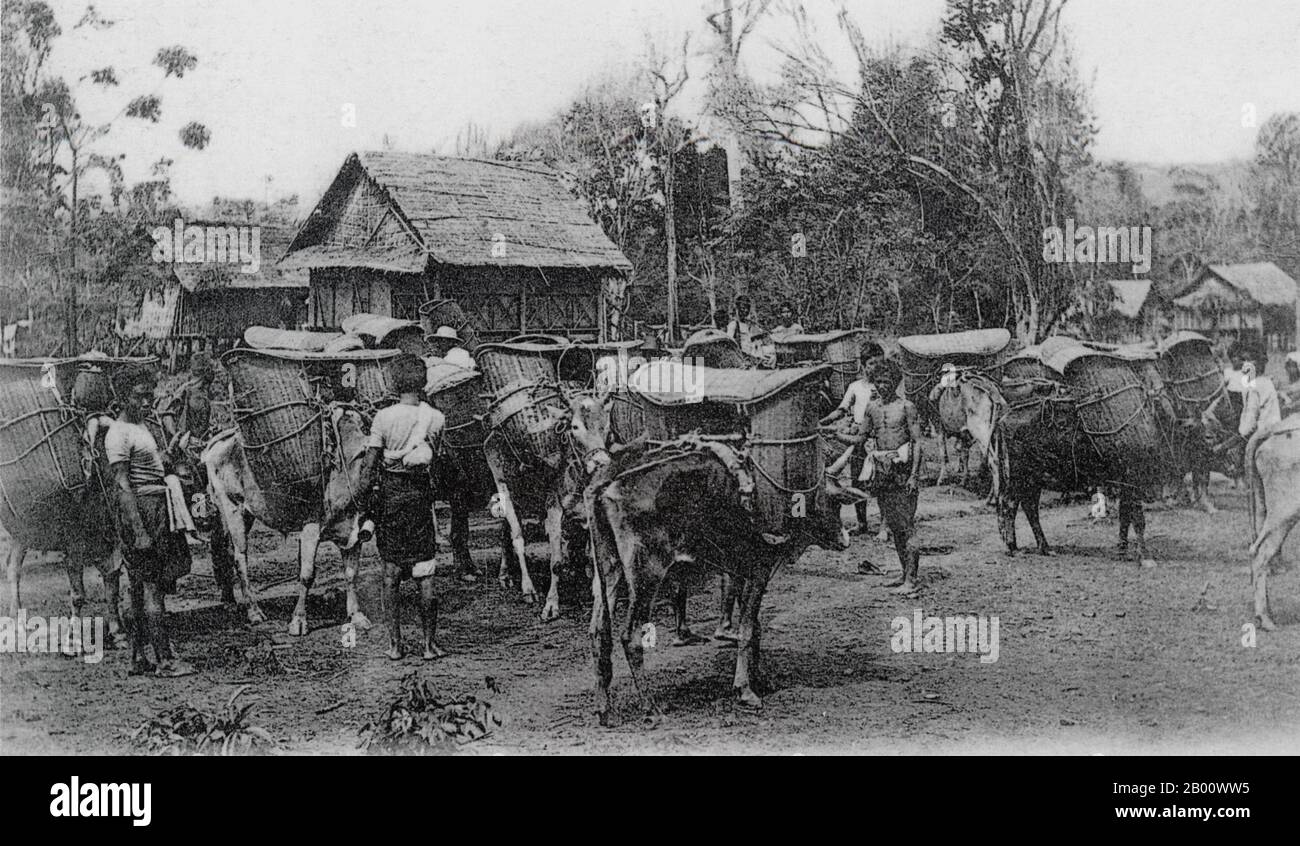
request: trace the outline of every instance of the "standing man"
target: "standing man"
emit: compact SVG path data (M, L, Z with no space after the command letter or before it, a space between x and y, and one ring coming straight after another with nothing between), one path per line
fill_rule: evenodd
M820 426L829 426L847 415L851 417L852 433L859 433L864 425L868 405L878 398L876 390L867 377L867 373L878 359L883 359L885 353L880 345L874 341L865 343L860 351L860 358L858 378L851 382L838 407L819 421ZM861 501L853 504L858 520L858 533L865 534L867 530L867 502ZM863 451L855 447L850 460L852 478L857 479L863 467ZM871 572L869 567L861 572ZM882 524L882 533L887 529Z
M382 409L374 416L361 475L361 489L367 498L376 482L379 490L376 540L383 565L385 602L390 634L389 659L398 660L403 657L400 604L400 584L404 578L414 578L420 589L420 613L423 630L423 659L432 660L447 654L436 644L437 606L434 579L437 538L431 470L435 444L445 424L445 415L420 399L427 375L423 360L406 352L393 360L392 371L399 402Z
M779 323L771 332L772 338L779 340L790 335L798 335L804 332L803 326L799 322L794 307L789 301L784 301L781 306L778 313Z
M897 363L886 359L875 359L865 377L878 389L878 397L867 405L860 437L864 440L872 437L876 444L867 454L859 478L877 498L885 523L893 537L902 570L900 577L886 585L899 594L914 595L917 591L920 551L916 536L915 523L921 462L921 433L918 412L913 403L898 393L902 370Z
M120 415L110 426L105 437L104 450L117 491L119 535L128 576L134 620L133 634L132 674L154 673L161 677L177 677L192 674L195 669L172 653L164 597L175 590L177 579L191 571L190 552L165 483L164 459L155 439L144 424L153 406L157 375L147 365L127 368L118 378L117 393L122 406ZM146 653L146 643L152 644L156 664L150 661Z

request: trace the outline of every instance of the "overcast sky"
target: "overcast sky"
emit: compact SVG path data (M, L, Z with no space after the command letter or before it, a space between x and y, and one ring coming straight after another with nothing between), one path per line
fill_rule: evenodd
M271 198L295 192L313 204L349 151L378 148L386 133L402 151L449 150L458 130L472 120L499 136L518 123L552 115L588 80L637 60L649 36L670 45L689 30L700 48L710 39L703 19L715 0L213 0L95 0L100 13L119 22L107 31L73 30L86 0L51 0L65 33L53 58L54 68L72 81L94 68L113 64L123 84L106 98L88 90L80 102L89 119L111 118L135 94L156 91L162 98L163 122L152 128L121 120L103 150L128 153L127 178L145 177L149 163L164 155L174 158L173 183L183 202L202 203L213 196ZM1256 128L1243 125L1243 109L1252 104L1259 123L1275 111L1300 109L1300 3L1295 0L1072 0L1066 14L1081 71L1091 81L1100 130L1096 151L1101 157L1160 163L1214 161L1250 156ZM873 43L922 49L937 35L943 0L849 0L848 7ZM775 70L773 44L788 42L789 28L773 16L746 47L745 68L762 80ZM199 67L184 79L159 82L160 72L149 64L157 47L182 43L199 56ZM175 131L190 119L206 123L213 141L202 153L181 149ZM834 55L844 58L843 41L831 18L835 3L809 0ZM356 126L343 125L344 104L355 105Z

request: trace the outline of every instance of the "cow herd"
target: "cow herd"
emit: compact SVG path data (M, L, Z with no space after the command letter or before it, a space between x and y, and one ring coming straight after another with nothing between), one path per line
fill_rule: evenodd
M734 693L745 706L761 705L760 606L771 575L812 546L842 547L839 506L863 495L826 470L829 449L816 421L835 403L826 361L810 360L765 373L740 359L710 373L693 397L601 375L644 371L635 345L574 344L560 338L532 337L496 344L470 344L450 333L382 332L364 337L359 350L234 351L227 354L234 425L192 444L191 433L156 424L200 518L210 518L213 567L225 601L234 604L234 584L241 586L250 623L267 620L249 578L249 533L255 521L299 538L298 598L288 626L294 636L309 633L308 600L320 541L338 545L346 578L348 622L359 630L371 627L356 595L362 548L373 532L359 483L370 417L387 400L383 370L398 346L421 353L428 367L427 397L448 416L431 472L439 498L450 505L453 561L462 580L477 580L468 544L468 513L484 505L501 521L501 584L517 583L526 602L538 597L525 558L524 519L541 518L549 545L550 578L541 620L559 617L561 576L587 569L592 595L590 630L598 714L607 722L615 631L641 697L650 704L642 654L654 642L653 605L662 588L671 589L683 632L685 584L694 570L720 573L736 604ZM1201 343L1189 343L1190 368L1099 347L990 351L986 338L965 352L937 342L903 347L904 372L940 429L977 442L993 478L999 529L1009 550L1016 550L1015 518L1023 510L1041 554L1051 552L1037 515L1041 489L1099 491L1119 496L1121 547L1134 529L1140 561L1149 564L1142 504L1154 487L1190 472L1198 480L1225 454L1223 433L1213 423L1223 386L1208 375ZM40 399L31 370L12 362L0 422L8 426L0 466L53 474L56 521L12 505L13 474L0 473L4 525L12 539L7 570L11 607L18 608L21 560L28 548L65 551L75 613L84 601L80 568L101 561L118 631L115 556L96 430L109 403L87 403L86 367L72 363L76 378L41 365L54 399ZM1299 430L1283 424L1259 451L1252 487L1261 503L1255 558L1256 612L1268 628L1267 571L1300 512L1296 502ZM72 456L34 468L30 457L51 446L66 424ZM29 433L8 424L22 418L42 422Z

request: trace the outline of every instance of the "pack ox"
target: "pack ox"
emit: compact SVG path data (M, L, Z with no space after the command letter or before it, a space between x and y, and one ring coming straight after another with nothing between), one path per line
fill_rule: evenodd
M218 513L223 536L230 542L239 582L248 605L247 616L253 624L266 620L251 586L248 571L248 537L255 519L282 533L299 532L299 595L289 625L289 633L298 637L309 632L307 598L315 578L315 558L321 540L332 542L339 548L345 571L347 612L352 625L367 630L371 623L361 610L355 589L363 543L370 534L361 524L358 503L361 465L365 447L366 421L359 411L336 403L327 408L331 450L319 500L311 504L306 520L287 522L268 507L266 495L256 479L237 429L220 432L203 450L201 458L206 471L211 502ZM214 537L215 546L223 542Z

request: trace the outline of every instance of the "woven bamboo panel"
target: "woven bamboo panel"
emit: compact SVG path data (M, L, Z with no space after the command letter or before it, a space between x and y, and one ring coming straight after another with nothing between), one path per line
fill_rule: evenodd
M434 334L440 326L449 326L453 328L467 350L473 352L481 342L477 331L457 302L449 299L426 302L419 310L425 334Z
M325 408L303 362L287 357L268 355L248 350L233 350L221 358L231 380L234 415L246 457L267 505L269 524L283 532L312 518L320 506L327 465L325 453Z
M502 436L522 464L539 463L556 468L562 460L568 434L564 425L570 410L561 392L555 362L563 347L528 343L482 344L476 351L476 359L490 399L485 416L487 429Z
M670 440L692 432L717 436L732 436L746 452L755 483L755 520L764 532L785 535L802 519L815 517L827 504L824 486L825 459L818 441L817 424L820 416L821 386L828 367L777 370L718 370L701 368L696 401L680 393L666 394L637 393L636 398L643 413L643 430L652 440Z
M1226 383L1222 369L1214 355L1211 343L1205 337L1189 332L1181 332L1160 345L1158 362L1168 391L1178 413L1182 417L1197 418L1226 390ZM1220 403L1220 408L1227 412L1228 403Z
M59 397L69 395L52 389L48 379L43 380L43 369L48 365L55 375L54 385L70 392L75 370L75 360L0 360L0 524L20 542L38 549L60 549L77 528L79 506L87 490L82 468L82 418L71 407L62 403Z
M928 408L928 394L938 380L938 372L946 362L957 366L978 368L996 382L1001 379L1003 363L1012 355L1009 332L1004 329L987 329L932 335L919 335L900 338L898 342L903 373L903 385L906 396L920 408Z
M841 398L847 391L850 383L857 378L862 347L869 339L869 333L863 329L837 331L818 335L788 335L775 341L778 367L825 363L831 367L828 382L832 397Z
M706 329L697 332L686 340L682 353L682 359L692 361L707 368L746 368L755 366L755 362L748 356L743 353L737 341L719 330Z
M446 421L443 438L450 458L455 464L462 477L478 490L491 491L494 485L483 448L486 432L483 420L488 405L483 396L484 384L480 373L451 365L441 365L428 389L429 401L445 415Z
M1166 443L1158 424L1156 409L1139 374L1129 360L1082 347L1057 356L1074 399L1080 425L1101 457L1127 481L1147 483L1156 481L1172 463L1167 454Z

